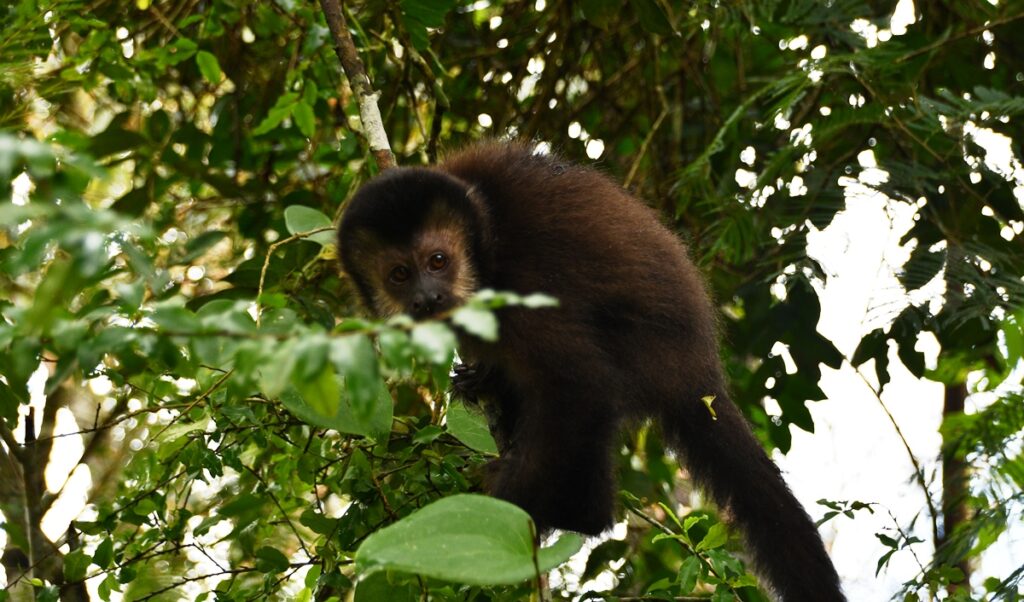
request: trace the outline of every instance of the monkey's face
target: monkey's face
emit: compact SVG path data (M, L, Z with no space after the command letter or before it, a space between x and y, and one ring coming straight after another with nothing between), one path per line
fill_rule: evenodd
M466 301L478 289L488 263L477 265L477 258L484 258L485 212L482 202L467 184L443 172L420 168L396 168L385 172L359 189L345 210L338 232L338 251L343 269L352 279L368 308L382 318L404 312L418 319L438 317Z
M371 278L374 282L372 300L375 312L383 316L405 313L416 319L435 317L463 303L477 289L477 279L462 238L457 230L447 227L426 228L407 244L379 247L373 253Z

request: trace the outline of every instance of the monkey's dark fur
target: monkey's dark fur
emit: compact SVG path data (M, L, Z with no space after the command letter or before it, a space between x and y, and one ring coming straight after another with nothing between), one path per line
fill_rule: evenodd
M494 345L464 336L459 348L470 367L457 372L456 389L471 398L480 397L497 406L492 426L501 454L491 468L487 491L527 509L541 530L555 527L595 535L612 524L615 487L613 457L620 427L653 418L698 483L735 518L744 533L757 566L784 602L826 602L843 600L837 575L815 528L729 398L718 356L715 309L683 244L660 223L655 213L600 173L550 156L538 156L522 144L490 142L470 147L433 168L391 169L364 186L348 205L338 233L341 261L368 305L379 313L405 311L422 317L445 311L465 299L451 287L548 294L558 299L560 307L545 309L506 308L499 313L500 340ZM379 258L382 247L411 253L412 279L386 278L390 264ZM441 249L430 258L452 255L451 266L418 270L417 253L435 253L425 240L448 240L455 249ZM716 420L701 399L712 395ZM440 236L424 236L425 229L447 228Z

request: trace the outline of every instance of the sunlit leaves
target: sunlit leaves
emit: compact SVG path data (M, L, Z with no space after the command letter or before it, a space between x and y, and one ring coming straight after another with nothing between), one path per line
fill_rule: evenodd
M73 390L72 410L87 442L97 522L82 528L82 546L65 557L65 570L77 577L90 553L101 597L190 595L167 575L190 576L189 588L215 586L224 601L296 596L348 596L356 587L349 564L360 541L434 499L478 487L480 466L493 445L483 417L462 405L444 405L456 333L501 345L502 313L513 301L484 295L436 322L345 320L357 304L327 253L339 207L374 170L361 142L355 109L318 4L287 0L247 7L214 3L209 10L168 12L145 0L127 4L126 11L83 11L76 3L12 4L8 39L0 39L0 122L14 133L0 136L0 416L13 428L29 401L29 377L43 365L49 374L44 393ZM837 347L818 333L820 287L828 273L806 258L805 234L827 226L846 202L837 180L858 177L857 153L870 148L890 179L880 188L896 202L919 204L910 238L918 245L898 273L902 287L920 294L941 274L949 292L973 285L937 322L923 308L869 334L853 356L855 365L874 359L879 383L887 383L891 357L934 380L996 390L1022 357L1021 321L1006 320L1020 303L1019 202L968 131L978 127L1015 137L1024 105L1013 85L1020 58L1000 50L1015 23L1014 2L967 4L870 48L849 26L857 18L885 28L891 7L859 2L720 3L608 2L457 3L408 0L397 5L368 3L346 16L402 162L412 165L481 135L479 114L491 117L495 135L515 131L579 160L594 137L609 145L599 166L664 214L698 258L725 312L725 354L734 395L770 442L785 449L792 425L813 426L806 400L822 398L819 364L840 365ZM605 541L590 556L587 581L611 568L617 584L596 596L728 597L743 583L718 524L697 512L658 540L632 522L629 541ZM1020 398L1009 396L942 424L954 450L983 468L972 473L974 519L963 550L982 550L1003 531L992 489L1021 490L1020 454L1001 452L1021 431ZM384 571L359 582L356 599L525 599L531 587L450 586ZM653 501L678 494L676 467L649 438L621 454L623 485ZM202 565L176 545L230 542L229 577L202 577ZM756 185L776 188L762 199L734 184L738 157L750 146ZM934 369L915 348L922 333L934 333L942 349ZM942 240L968 244L970 260L949 262ZM306 548L315 558L305 580L289 576ZM957 577L954 570L927 571L928 590ZM30 186L26 205L11 205L14 178ZM101 373L111 383L109 394L93 394L87 383ZM778 402L782 416L767 416L760 406L767 396ZM787 299L766 294L772 282L784 280ZM879 542L898 559L908 541ZM790 195L785 188L798 174L806 191ZM800 35L811 41L805 50L785 45ZM991 590L1016 586L999 578L985 582ZM824 60L810 53L816 43L828 49ZM38 580L44 598L58 592Z
M486 341L498 341L498 322L493 313L484 309L476 307L468 306L456 310L452 315L452 323L462 328L469 333L478 337Z

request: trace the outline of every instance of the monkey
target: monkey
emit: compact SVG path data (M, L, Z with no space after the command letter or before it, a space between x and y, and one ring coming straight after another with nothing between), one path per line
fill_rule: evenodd
M730 399L719 358L717 314L700 273L681 240L659 221L656 212L594 168L571 163L552 153L539 154L526 142L486 141L465 147L433 167L402 167L385 170L358 189L343 212L337 235L341 265L370 311L382 317L406 312L416 320L444 316L482 288L526 294L541 291L559 302L552 308L505 307L498 310L499 338L493 344L459 332L459 352L464 364L456 368L452 389L470 401L484 400L500 455L487 466L485 491L526 509L541 533L557 528L596 536L613 524L615 495L614 452L620 429L650 420L659 425L667 443L697 482L743 531L756 569L783 602L844 601L838 577L815 526Z

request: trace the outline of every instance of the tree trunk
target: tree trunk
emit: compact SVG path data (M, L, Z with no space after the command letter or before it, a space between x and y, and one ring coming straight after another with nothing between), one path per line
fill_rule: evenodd
M942 474L943 480L942 503L942 521L943 525L939 540L936 544L937 553L946 546L951 560L956 560L955 566L963 572L964 578L961 583L948 585L950 593L969 585L970 567L963 554L966 550L958 550L954 532L969 519L966 501L969 491L969 476L967 463L958 451L958 440L948 439L944 436L942 446ZM945 386L943 414L943 421L955 415L963 413L967 391L965 383Z

